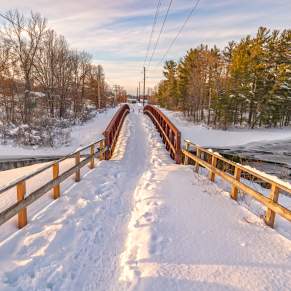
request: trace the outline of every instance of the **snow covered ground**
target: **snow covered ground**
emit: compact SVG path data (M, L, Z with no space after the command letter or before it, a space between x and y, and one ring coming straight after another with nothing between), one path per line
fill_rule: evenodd
M101 138L102 138L102 134L108 124L112 118L118 107L110 108L103 112L98 114L92 119L82 125L77 125L72 127L71 139L70 144L66 146L62 146L54 148L48 147L30 147L7 145L0 145L0 159L30 156L55 156L68 154L74 151L78 148L84 146Z
M188 139L197 144L201 145L201 146L218 148L219 147L224 148L236 146L245 145L251 143L264 143L272 141L283 140L291 140L291 128L264 129L264 128L249 130L251 129L235 129L221 130L208 128L202 125L196 125L192 122L186 120L181 112L171 111L161 108L161 109L177 127L177 128L181 130L182 135L182 139Z
M126 119L112 160L99 162L94 170L84 169L81 182L75 183L71 180L62 186L61 198L55 201L47 198L34 209L32 214L29 209L29 224L21 230L16 231L13 220L0 227L0 290L257 290L290 290L291 282L291 241L274 230L266 227L259 218L227 197L230 195L201 175L195 174L190 166L175 165L166 152L158 134L149 119L135 109Z

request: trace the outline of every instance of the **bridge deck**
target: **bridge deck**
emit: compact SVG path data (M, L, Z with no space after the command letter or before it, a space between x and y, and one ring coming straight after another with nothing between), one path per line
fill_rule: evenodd
M193 173L190 167L177 165L171 160L150 120L136 109L127 118L121 132L117 147L112 160L100 162L94 170L88 171L81 182L68 188L59 200L50 203L48 207L36 213L29 224L0 243L0 290L15 290L19 288L26 290L48 289L57 290L233 290L287 290L291 285L291 244L289 240L261 223L260 219L224 196L221 190L202 176Z

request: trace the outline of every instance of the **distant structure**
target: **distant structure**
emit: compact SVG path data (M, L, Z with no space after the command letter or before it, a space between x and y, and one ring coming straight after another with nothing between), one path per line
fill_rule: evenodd
M131 95L127 95L127 102L132 104L139 103L143 103L143 96L141 96L138 98L137 96ZM144 103L147 104L149 103L150 97L151 96L145 95L145 99Z
M138 102L138 100L137 96L129 95L127 95L127 103L129 103L134 104Z

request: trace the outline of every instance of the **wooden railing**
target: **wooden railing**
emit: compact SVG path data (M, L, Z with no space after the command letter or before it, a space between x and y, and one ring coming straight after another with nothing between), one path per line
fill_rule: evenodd
M95 159L98 153L101 160L104 156L104 139L101 139L84 147L68 155L37 170L26 176L16 180L6 186L0 188L0 199L3 194L12 188L16 188L17 202L11 205L0 213L0 225L4 223L13 217L18 214L18 227L21 228L27 224L27 207L37 200L52 189L52 199L58 199L61 194L60 184L75 173L75 182L79 182L81 178L80 169L89 163L89 167L93 170ZM26 196L26 189L27 183L30 179L39 175L48 169L52 169L52 178L46 183ZM74 166L60 174L59 175L61 166L67 159L74 159ZM80 154L86 150L91 152L89 154L85 153L84 157Z
M177 164L181 164L181 134L180 132L173 123L169 120L167 116L157 108L151 105L146 105L144 108L144 114L147 114L151 119L157 128L161 135L162 139L166 146L166 148L170 153L171 157L175 160Z
M232 199L237 200L238 194L238 189L255 199L266 207L266 213L264 219L266 224L272 227L274 226L275 217L276 213L291 222L291 211L278 202L279 194L285 193L287 195L291 198L291 188L289 184L279 180L280 179L273 179L264 173L231 161L223 157L219 154L215 153L211 150L203 148L201 146L194 144L187 140L185 140L185 147L182 151L184 158L184 164L189 164L189 159L195 162L195 168L198 173L200 165L201 166L209 170L209 179L214 182L216 174L231 184L231 191L230 195ZM270 190L269 197L267 197L257 190L258 187L251 187L250 179L257 182L262 181L266 185L268 185Z
M95 165L95 157L99 154L99 159L110 159L116 144L119 133L125 117L129 112L129 106L125 104L121 106L112 119L104 132L105 139L101 139L82 148L68 155L37 170L26 176L16 180L0 189L0 200L11 188L16 188L16 203L13 203L0 212L0 225L6 222L17 214L18 216L18 227L21 228L27 224L27 207L40 198L49 191L52 190L52 195L53 199L59 198L61 194L60 184L75 173L75 182L79 182L81 179L81 168L88 164L91 169L93 169ZM39 188L26 195L27 182L34 177L39 177L39 175L50 168L52 171L52 178ZM60 174L61 165L67 160L74 158L74 166Z
M105 138L105 145L106 149L105 154L105 158L106 160L110 159L113 153L117 140L120 131L124 120L126 116L130 111L129 105L127 104L123 104L115 114L114 116L108 125L106 129L103 134Z

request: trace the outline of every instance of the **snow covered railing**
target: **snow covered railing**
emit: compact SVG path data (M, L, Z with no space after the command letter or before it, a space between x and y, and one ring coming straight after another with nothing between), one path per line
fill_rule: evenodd
M75 182L79 182L81 178L80 169L89 163L89 167L93 170L96 156L98 153L100 159L104 159L104 138L97 141L77 150L74 152L31 173L14 181L0 189L0 200L2 194L13 188L16 188L17 196L17 202L7 208L0 213L0 225L4 223L13 217L18 214L18 227L21 228L27 224L27 207L37 200L52 189L52 195L53 199L59 198L61 193L60 188L60 183L64 181L73 174L75 174ZM35 190L27 195L26 190L27 181L49 169L52 169L52 179L47 182L39 188ZM60 174L59 175L61 163L72 158L76 160L74 166ZM81 157L81 152L90 149L90 154L85 154L83 160Z
M150 105L146 105L144 108L144 114L147 114L151 119L159 131L163 141L166 145L166 149L171 152L170 153L171 157L175 160L177 164L181 164L181 133L176 127L169 119L166 115L157 108L154 106Z
M105 144L106 148L105 157L106 160L110 159L113 153L117 140L120 131L124 120L126 116L130 111L129 105L127 104L123 104L115 114L110 122L107 127L103 134L105 138Z
M274 226L276 213L291 222L291 210L285 207L278 202L279 194L285 193L291 199L291 187L289 183L285 182L274 176L272 176L247 166L236 163L225 158L209 149L206 149L187 140L185 140L185 149L181 150L184 156L184 163L185 165L189 163L189 159L195 162L195 169L198 173L200 165L201 166L209 170L209 178L213 183L215 180L215 175L219 176L224 180L230 183L232 188L230 194L232 199L237 200L238 196L238 189L249 195L265 206L267 210L264 219L266 224L272 227ZM269 185L270 191L269 197L267 197L257 190L252 188L249 183L244 182L251 177L253 180L262 181Z

